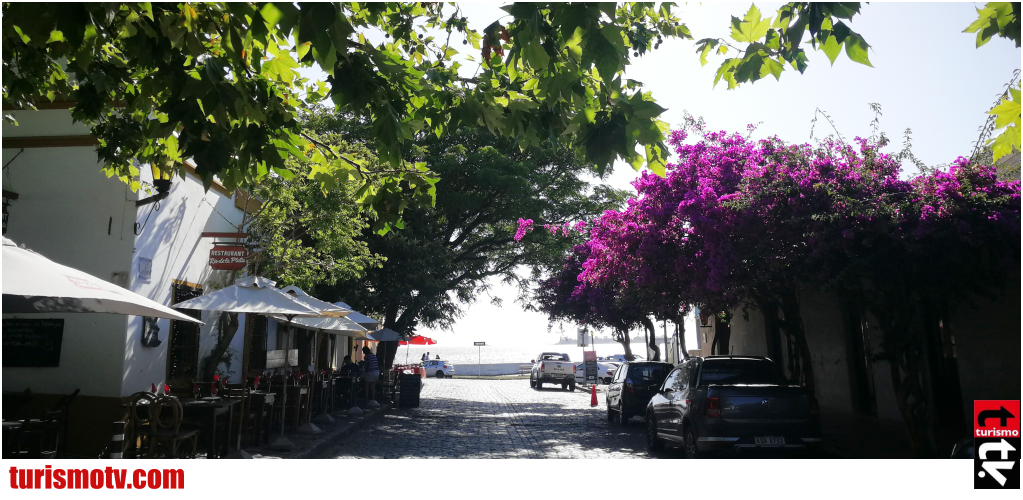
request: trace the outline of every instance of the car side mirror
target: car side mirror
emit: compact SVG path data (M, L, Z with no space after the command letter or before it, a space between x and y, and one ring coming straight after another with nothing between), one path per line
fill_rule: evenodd
M530 361L532 362L530 363L535 363L536 362L535 359Z

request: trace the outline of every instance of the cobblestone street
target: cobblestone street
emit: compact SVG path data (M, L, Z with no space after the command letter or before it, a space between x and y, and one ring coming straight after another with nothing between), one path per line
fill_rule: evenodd
M642 422L636 417L625 428L609 424L606 419L603 393L598 394L599 407L590 407L590 394L577 391L572 393L557 388L531 389L527 380L489 380L455 379L439 380L431 378L425 381L419 408L393 410L375 422L346 437L323 453L321 458L646 458Z

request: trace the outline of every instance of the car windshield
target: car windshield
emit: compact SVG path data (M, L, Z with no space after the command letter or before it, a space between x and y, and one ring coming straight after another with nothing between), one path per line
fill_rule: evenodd
M549 353L541 355L541 360L562 361L569 361L568 355L562 354L554 354Z
M630 365L628 377L636 384L659 384L663 382L672 366L665 364L657 364L655 365Z
M784 383L775 365L771 361L754 359L717 359L704 361L700 378L701 384L733 385L738 384L770 384L779 385Z

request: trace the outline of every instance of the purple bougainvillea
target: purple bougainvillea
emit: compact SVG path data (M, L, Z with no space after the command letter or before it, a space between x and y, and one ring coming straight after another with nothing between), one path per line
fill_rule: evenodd
M669 166L665 178L646 172L633 183L638 195L623 211L607 211L591 225L589 242L572 257L587 256L578 266L577 286L657 300L648 310L658 307L681 308L690 303L717 310L733 307L753 294L782 284L822 286L838 278L852 266L883 255L937 264L943 260L933 255L951 251L949 247L980 248L994 241L1007 242L1008 253L1018 264L1020 227L1020 182L997 180L994 169L959 158L948 170L902 180L898 161L858 137L853 145L829 141L816 146L786 144L776 137L756 141L724 132L708 133L696 144L686 144L687 132L681 129L670 135L678 160Z

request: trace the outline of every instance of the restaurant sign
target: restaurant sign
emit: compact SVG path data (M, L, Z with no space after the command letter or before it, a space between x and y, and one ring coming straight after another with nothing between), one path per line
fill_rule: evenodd
M248 257L246 248L242 246L215 246L210 252L209 263L212 269L219 270L239 270L244 269L247 263Z

